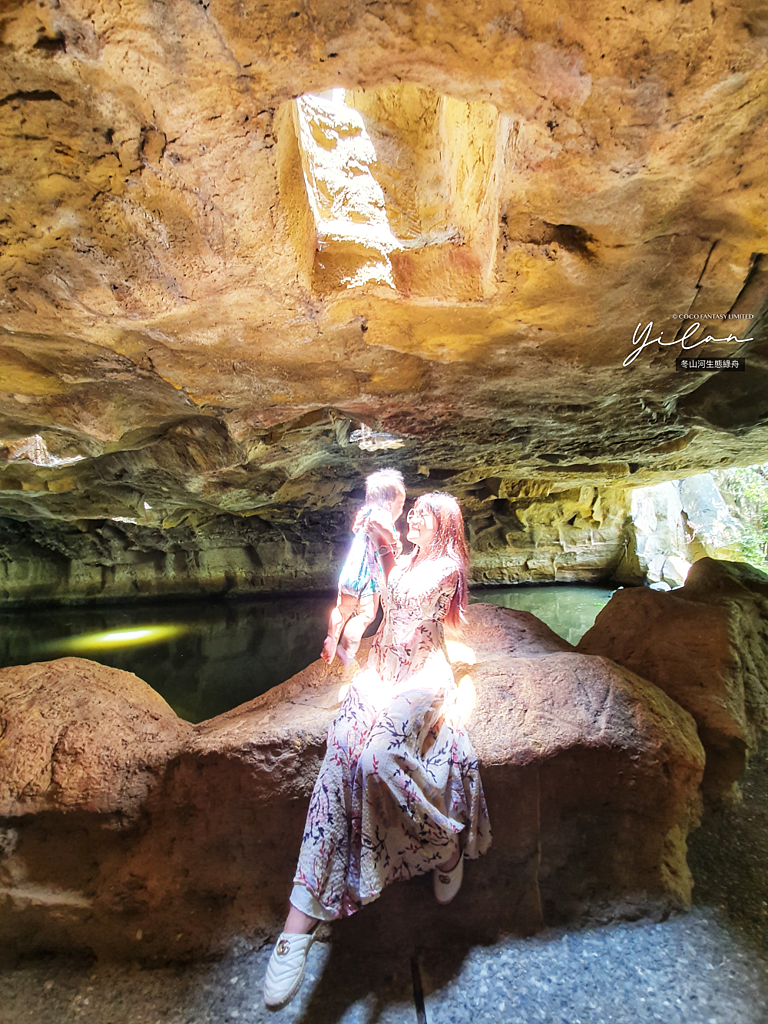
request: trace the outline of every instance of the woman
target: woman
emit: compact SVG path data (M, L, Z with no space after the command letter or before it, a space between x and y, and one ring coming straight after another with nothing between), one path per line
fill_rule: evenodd
M397 564L386 542L378 548L387 583L384 616L365 667L357 673L329 731L327 751L311 799L288 917L269 963L264 988L265 1003L273 1008L285 1005L298 992L317 921L347 916L378 897L387 884L435 869L435 895L441 903L451 902L461 884L464 856L475 858L490 846L490 831L476 757L463 726L451 721L450 706L455 693L453 674L445 652L442 623L458 627L466 607L468 555L460 507L452 496L436 492L419 497L409 513L407 538L415 548ZM378 546L385 538L372 519L368 528Z

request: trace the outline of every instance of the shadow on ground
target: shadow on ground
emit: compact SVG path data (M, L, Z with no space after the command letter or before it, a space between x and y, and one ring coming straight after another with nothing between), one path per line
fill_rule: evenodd
M247 948L223 961L159 967L101 963L58 956L6 961L0 968L0 1024L263 1024L485 1024L692 1024L765 1024L768 999L768 752L765 748L754 760L743 783L744 802L708 814L690 841L690 861L696 882L693 909L661 921L644 920L579 930L553 929L530 938L488 936L486 941L456 941L462 896L447 915L436 906L434 916L408 915L415 901L432 900L429 877L391 888L377 904L332 928L311 950L305 983L297 1000L278 1012L266 1011L261 1000L261 985L271 948ZM482 862L467 865L469 883L463 897L472 899L471 872L483 870ZM416 989L423 986L423 1005L414 995L413 963L417 964Z

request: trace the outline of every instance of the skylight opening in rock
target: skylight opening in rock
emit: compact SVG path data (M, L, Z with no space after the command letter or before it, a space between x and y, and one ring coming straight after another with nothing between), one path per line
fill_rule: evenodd
M413 84L396 84L368 90L331 90L322 94L300 96L293 105L296 156L286 148L281 181L301 267L308 269L313 290L325 295L363 285L382 285L404 297L453 304L484 299L494 286L493 270L499 230L499 184L508 125L494 105L483 101L465 102ZM303 188L295 187L300 173Z
M361 427L350 434L349 442L358 446L362 450L371 452L381 450L391 450L398 449L404 446L405 440L389 433L374 430L362 423Z
M340 253L345 253L350 266L338 281L344 287L352 287L372 282L395 288L389 254L399 246L388 224L385 198L381 187L370 171L376 160L376 153L366 130L362 115L346 104L345 89L335 89L320 95L304 95L296 100L297 123L302 163L308 198L317 231L317 262L321 271L326 269L323 257L337 261ZM350 254L358 258L349 260Z
M8 448L8 461L27 461L36 466L48 468L69 465L83 460L85 456L79 455L64 457L56 456L49 451L45 440L39 433L12 441L0 441L0 447Z

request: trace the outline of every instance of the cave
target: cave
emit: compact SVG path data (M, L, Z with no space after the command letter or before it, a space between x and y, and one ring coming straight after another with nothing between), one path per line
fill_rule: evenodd
M254 4L247 0L87 3L82 0L11 0L0 13L2 172L0 246L0 611L42 614L51 606L99 609L116 602L293 597L333 590L368 474L387 466L402 472L410 502L430 491L450 491L465 512L472 587L575 583L624 586L583 641L569 644L531 617L476 606L469 620L477 660L452 659L457 677L474 672L479 701L473 722L494 808L520 803L519 830L500 814L500 851L485 880L470 883L473 912L454 912L450 925L469 942L494 942L500 933L667 914L692 899L685 843L706 808L736 807L741 779L765 732L766 577L735 560L697 549L691 577L647 573L658 552L636 526L640 495L714 471L768 461L767 19L761 2L499 3ZM241 935L260 942L275 934L287 877L280 837L297 838L344 672L314 663L246 704L193 724L174 714L144 681L76 657L0 670L2 896L8 908L0 940L32 951L89 949L103 956L170 960L230 953ZM435 920L421 903L403 945L422 942ZM408 898L395 892L371 920L404 914ZM646 646L634 621L664 640L664 657ZM243 800L242 820L216 795L226 789ZM702 649L682 674L686 635ZM671 595L641 586L651 578L672 579ZM46 859L52 842L65 851L55 871ZM254 842L264 863L246 882ZM130 721L125 744L113 742L119 720Z
M764 21L753 6L723 9L716 19L688 3L620 14L522 6L512 16L484 3L468 21L455 9L378 19L363 11L311 14L279 5L266 13L219 1L98 14L78 5L15 3L2 20L8 85L0 104L7 151L0 259L3 293L0 431L3 601L327 588L365 474L388 463L402 470L413 496L444 480L482 530L473 568L479 583L608 578L619 563L631 489L717 467L761 462L766 452L765 228L756 212L764 195ZM742 361L742 371L684 371L677 363L687 355ZM351 439L357 430L400 441L397 448L361 447ZM241 559L246 544L263 551L257 568Z

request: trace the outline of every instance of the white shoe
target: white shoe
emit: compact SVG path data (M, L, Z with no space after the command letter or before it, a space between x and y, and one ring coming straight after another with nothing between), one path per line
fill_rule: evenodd
M451 902L460 890L463 879L463 868L464 860L463 853L460 853L459 859L456 865L449 871L439 867L433 870L433 881L434 893L438 903L445 905Z
M263 992L265 1005L269 1008L278 1009L290 1002L297 993L303 980L308 952L315 939L314 933L302 934L282 933L279 938L272 952L265 977Z

